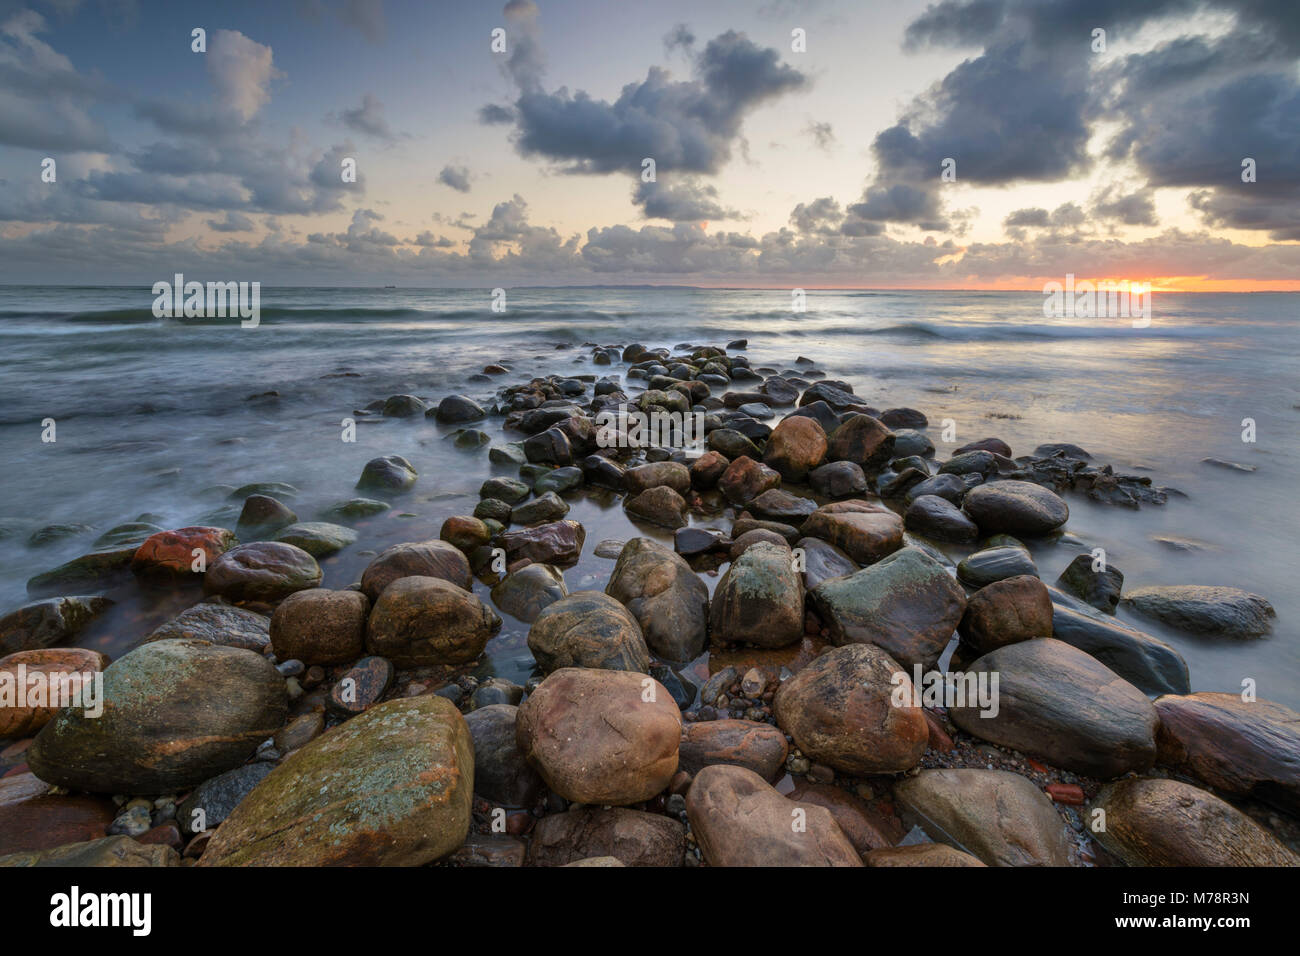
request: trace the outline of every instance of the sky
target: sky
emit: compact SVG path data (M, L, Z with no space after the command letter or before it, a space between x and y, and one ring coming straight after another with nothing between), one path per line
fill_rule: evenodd
M497 286L647 284L748 287L1038 289L1069 274L1193 291L1300 290L1300 3L1295 0L782 0L622 3L605 0L295 0L207 3L141 0L0 0L0 283L137 284L172 277L285 285Z

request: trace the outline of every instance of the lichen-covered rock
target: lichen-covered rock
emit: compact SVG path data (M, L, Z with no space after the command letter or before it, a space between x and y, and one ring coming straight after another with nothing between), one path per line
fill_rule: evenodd
M288 757L241 802L210 840L198 865L289 866L420 866L447 855L463 843L469 828L474 778L474 752L468 725L452 703L433 694L384 702L324 734Z
M797 642L803 635L804 597L802 577L794 569L790 551L766 542L760 542L748 548L729 568L718 583L710 609L710 628L717 641L724 643L746 643L761 647L781 647Z
M1153 618L1171 627L1195 633L1241 639L1258 637L1270 632L1275 612L1270 603L1261 596L1232 587L1186 585L1182 586L1153 586L1134 589L1123 595L1124 604L1139 614Z
M147 794L176 792L241 764L284 723L288 706L284 679L263 656L250 651L193 640L167 640L144 644L113 663L103 673L102 713L96 716L96 707L66 706L42 730L28 751L28 764L40 778L56 785L93 792Z

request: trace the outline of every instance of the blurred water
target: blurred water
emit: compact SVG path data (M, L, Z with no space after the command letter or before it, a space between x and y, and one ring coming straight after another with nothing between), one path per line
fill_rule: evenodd
M303 492L292 504L302 520L349 496L365 461L380 454L405 454L422 473L415 490L391 511L359 525L361 541L324 564L327 586L346 586L386 544L436 535L443 518L470 510L489 467L485 452L455 451L442 428L425 418L361 425L355 445L340 442L340 419L373 400L406 391L434 400L454 390L488 402L496 385L468 383L468 376L495 360L512 365L507 384L548 373L617 373L619 368L593 366L581 343L670 345L748 339L752 363L785 369L803 354L878 407L913 405L930 416L930 435L944 456L938 422L953 419L958 444L996 434L1022 455L1045 441L1073 441L1122 471L1139 470L1189 496L1133 513L1071 497L1070 529L1091 547L1103 546L1130 586L1183 583L1232 584L1266 595L1279 612L1273 635L1245 645L1200 639L1135 622L1178 647L1190 662L1194 690L1237 690L1246 676L1257 680L1260 695L1300 708L1295 482L1300 458L1299 294L1156 294L1149 329L1121 319L1044 319L1039 293L809 291L806 313L791 313L789 292L658 288L511 289L505 314L493 314L489 290L263 289L261 327L243 330L236 319L193 322L154 319L149 288L0 288L0 459L5 481L0 513L0 611L26 602L25 579L88 550L101 531L150 511L173 527L194 522L224 501L203 489L259 481L289 481ZM191 597L149 598L122 592L122 606L87 635L86 642L117 653ZM612 564L589 553L600 538L633 533L612 501L579 500L571 515L589 527L583 562L566 574L570 589L603 587ZM517 678L528 657L519 622L510 622L490 647L490 667ZM31 530L57 521L92 525L95 531L37 548L27 544ZM1061 545L1034 548L1043 578L1052 582L1078 550ZM1195 539L1204 549L1176 552L1151 540L1156 534ZM1208 456L1255 465L1251 474L1201 463ZM42 444L40 422L56 419L58 442ZM1245 418L1255 420L1257 442L1240 440ZM273 389L279 400L249 400Z

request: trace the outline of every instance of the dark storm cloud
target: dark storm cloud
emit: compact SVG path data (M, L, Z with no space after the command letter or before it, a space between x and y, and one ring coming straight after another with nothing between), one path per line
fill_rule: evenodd
M662 170L715 174L731 156L746 116L760 104L807 85L807 78L797 70L780 62L776 49L759 47L742 34L730 30L711 40L692 60L693 79L674 81L666 70L653 66L643 81L627 84L615 102L595 99L582 90L547 92L540 87L540 72L535 68L509 68L521 91L514 107L515 146L522 155L542 157L563 164L567 172L594 174L640 171L642 158L652 157ZM501 112L479 114L494 121L504 118ZM530 50L535 51L535 34L529 34ZM532 18L524 21L535 28Z

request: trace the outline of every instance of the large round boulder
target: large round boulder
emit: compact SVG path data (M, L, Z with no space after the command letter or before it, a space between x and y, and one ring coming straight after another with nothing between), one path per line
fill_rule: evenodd
M1004 533L1014 535L1037 536L1046 535L1065 524L1069 516L1069 508L1063 499L1052 491L1034 483L1016 480L1002 480L980 485L966 493L962 507L984 534Z
M839 548L860 564L869 565L902 548L904 524L898 515L882 505L857 499L851 499L822 506L811 514L801 526L802 535L821 539Z
M27 753L29 765L40 779L76 790L111 793L142 794L175 793L243 763L259 745L283 725L289 707L284 679L264 657L251 651L194 640L167 640L144 644L117 660L103 672L102 698L63 708L41 731Z
M827 453L827 437L819 424L814 419L804 416L791 416L782 420L773 430L766 445L763 461L786 480L800 482L805 480L809 472L821 464Z
M210 565L204 577L204 593L220 595L232 601L276 602L297 591L318 587L322 579L322 571L314 558L305 551L292 545L278 542L257 542L236 547L225 553Z
M277 606L270 623L270 640L273 651L280 660L298 659L309 665L331 665L351 663L363 654L367 620L370 604L365 594L357 591L314 588L292 594Z
M664 790L677 770L681 714L670 693L654 679L635 672L565 667L550 674L518 709L517 745L553 791L568 800L586 804L625 805L647 800Z
M469 563L462 551L441 539L420 542L411 542L394 545L386 549L373 559L362 574L361 589L373 604L390 584L403 577L414 576L439 578L465 590L470 590L472 579Z
M914 705L913 684L889 654L871 644L852 644L827 651L782 683L773 704L779 726L791 736L803 755L850 775L903 772L917 765L926 749L929 732L922 708Z
M198 864L205 866L420 866L443 857L462 845L469 830L474 778L474 751L469 729L454 705L435 694L387 701L372 708L310 742L291 755L246 796L213 835Z
M489 639L501 628L501 618L474 594L440 578L409 576L399 579L388 586L375 602L368 621L366 647L369 653L386 658L398 667L419 667L428 665L467 663L479 658Z
M646 672L650 664L650 655L639 625L629 611L615 599L599 591L578 591L551 604L538 615L529 630L527 644L544 673L568 667L605 669Z

